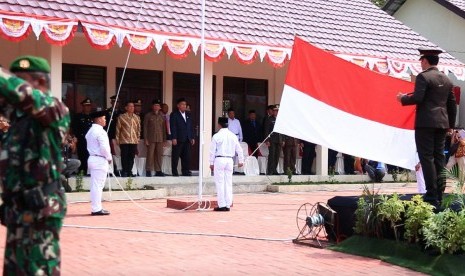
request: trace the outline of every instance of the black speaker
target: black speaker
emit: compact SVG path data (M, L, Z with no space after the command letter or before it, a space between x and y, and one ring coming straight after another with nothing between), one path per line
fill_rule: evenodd
M358 196L336 196L328 200L328 204L333 210L337 212L336 221L336 231L338 234L337 240L340 241L353 235L354 231L353 229L355 225L355 213L357 206Z

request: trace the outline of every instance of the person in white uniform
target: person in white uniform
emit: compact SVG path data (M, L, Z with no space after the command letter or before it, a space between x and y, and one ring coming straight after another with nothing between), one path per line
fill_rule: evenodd
M243 152L239 142L238 137L229 130L228 129L228 118L218 117L218 122L220 129L214 136L213 134L210 150L210 168L214 173L214 178L217 191L217 197L218 207L214 208L214 211L229 211L232 204L233 196L232 190L233 158L237 153L238 159L238 165L239 167L243 166L244 160Z
M243 141L243 135L240 121L239 120L235 118L235 112L234 110L230 108L228 111L228 128L232 133L236 135L240 143L241 142Z
M99 111L89 114L93 121L92 127L89 130L85 136L87 143L87 149L89 153L88 166L91 176L90 192L91 198L91 215L95 216L110 215L109 211L103 209L101 204L103 190L105 183L108 171L112 158L109 141L107 134L103 128L106 124L105 111Z

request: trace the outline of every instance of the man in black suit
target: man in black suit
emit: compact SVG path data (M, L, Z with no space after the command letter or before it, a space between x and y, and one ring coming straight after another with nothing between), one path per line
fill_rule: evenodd
M444 152L446 133L455 126L456 108L456 104L455 97L452 91L453 85L447 76L438 70L437 66L441 50L419 49L421 55L420 60L423 71L416 78L414 93L406 94L399 93L396 98L404 105L416 105L415 134L415 139L418 153L425 180L426 189L427 191L424 196L424 200L437 206L440 204L445 187L445 178L440 176L445 164L445 159Z
M266 142L266 144L269 148L269 152L267 164L267 175L280 175L277 171L277 167L279 160L283 144L283 137L281 134L273 132L276 119L279 109L279 104L274 106L272 116L267 121L267 125L264 126L265 137L269 137Z
M313 162L316 156L316 154L315 147L316 149L316 144L310 142L304 141L302 141L302 161L301 174L304 175L309 175L313 174L311 170L313 165Z
M171 113L170 116L170 126L172 141L172 157L171 155L172 175L175 176L179 176L177 169L178 165L179 158L181 158L181 167L183 176L190 176L191 172L189 171L190 161L191 156L190 151L191 146L195 144L192 120L189 115L186 111L186 101L183 97L177 100L177 106L178 110Z
M249 113L248 119L242 124L243 126L243 141L247 143L251 151L253 152L257 149L258 145L262 140L262 130L261 125L256 119L256 115L255 110L250 110ZM258 151L254 152L254 156L258 156Z

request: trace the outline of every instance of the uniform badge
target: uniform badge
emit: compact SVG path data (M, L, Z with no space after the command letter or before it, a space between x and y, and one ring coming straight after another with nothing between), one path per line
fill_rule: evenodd
M24 69L28 69L30 66L30 64L29 60L25 59L21 60L19 62L19 67Z

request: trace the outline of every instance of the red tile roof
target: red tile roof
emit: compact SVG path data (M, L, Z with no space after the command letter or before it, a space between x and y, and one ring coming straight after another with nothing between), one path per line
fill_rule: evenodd
M206 38L291 47L295 34L323 49L349 54L410 60L416 60L418 56L417 48L421 46L436 46L378 8L367 0L206 0ZM32 15L73 19L85 22L185 35L200 36L201 0L124 0L50 0L46 1L32 0L7 0L0 3L0 11L7 11ZM449 55L444 55L443 61L452 64L461 64Z

